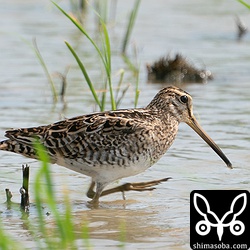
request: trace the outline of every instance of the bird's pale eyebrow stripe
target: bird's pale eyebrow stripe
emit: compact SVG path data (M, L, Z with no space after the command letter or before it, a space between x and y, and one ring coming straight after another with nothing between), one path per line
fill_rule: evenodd
M188 112L189 116L192 117L192 113L191 110L188 105L190 103L188 102L187 101L186 105Z

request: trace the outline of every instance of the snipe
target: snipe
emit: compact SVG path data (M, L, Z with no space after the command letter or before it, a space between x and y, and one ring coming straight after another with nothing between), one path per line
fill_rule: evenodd
M198 123L193 114L192 105L192 98L189 94L178 88L174 87L168 87L161 90L145 108L135 109L123 109L115 111L109 111L84 115L61 121L45 126L18 129L6 131L6 135L9 139L0 142L0 149L17 153L32 158L37 158L36 152L33 146L34 140L38 140L45 147L50 158L51 164L52 162L91 177L92 181L86 196L92 199L91 203L98 203L100 196L106 195L116 192L122 192L132 190L138 191L153 190L154 186L169 178L149 182L133 183L129 183L107 190L103 189L112 182L121 178L135 175L144 171L158 161L172 144L178 131L178 126L180 122L185 122L208 143L209 146L219 155L229 168L232 168L232 164L216 144L204 131ZM93 190L96 184L96 191Z

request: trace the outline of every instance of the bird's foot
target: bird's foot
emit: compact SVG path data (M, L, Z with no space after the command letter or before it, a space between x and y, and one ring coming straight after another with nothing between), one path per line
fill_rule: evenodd
M124 194L125 191L151 191L157 188L153 187L161 183L167 181L172 178L170 177L166 178L165 178L157 180L147 182L131 183L126 183L116 188L119 189Z
M92 200L87 201L87 206L90 208L95 208L93 209L99 208L99 197L98 199L94 197Z
M93 199L88 203L96 207L97 206L98 206L99 201L99 197L108 195L114 193L118 192L122 192L123 197L124 201L126 199L125 194L126 191L140 191L138 192L147 191L151 191L157 188L153 187L163 182L165 182L172 178L170 177L166 178L165 178L147 182L131 183L126 183L122 185L106 190L103 191L98 197L98 199L97 200L96 192L93 190L94 184L92 183L87 193L87 196Z

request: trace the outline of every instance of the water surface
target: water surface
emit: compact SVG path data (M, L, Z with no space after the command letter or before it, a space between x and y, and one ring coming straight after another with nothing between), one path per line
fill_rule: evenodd
M246 35L240 43L236 39L235 15L239 15L246 24L250 24L250 12L236 1L199 1L156 1L143 0L141 4L135 28L132 34L129 55L133 58L133 45L137 48L140 66L140 97L138 106L145 106L163 85L147 83L146 63L151 63L166 54L180 52L200 67L206 66L214 75L214 80L204 85L198 84L181 86L192 95L194 100L194 113L203 127L218 144L233 163L234 169L230 170L206 144L185 124L181 124L177 138L170 150L164 155L160 161L147 171L137 176L124 179L118 183L152 180L172 176L171 180L158 186L155 191L147 193L128 193L125 205L120 194L115 194L103 198L99 209L93 210L88 207L85 193L89 184L89 178L55 165L52 166L53 180L57 193L59 210L63 201L63 190L66 185L69 190L74 218L77 218L76 227L80 229L84 221L88 220L90 229L90 241L94 249L118 249L120 234L120 225L124 222L126 229L126 249L189 249L189 195L192 190L201 189L249 189L250 162L250 76L249 69L250 51L250 35ZM51 123L59 119L91 112L97 109L72 56L64 44L64 39L78 47L91 76L97 84L101 84L103 80L100 73L100 65L96 58L94 50L69 21L47 1L28 0L24 2L14 1L1 3L0 36L0 47L1 51L0 64L1 79L0 84L0 139L4 139L4 130L16 127L23 127ZM32 185L39 166L38 162L11 153L1 152L0 163L0 215L6 231L27 248L33 249L35 244L21 217L18 209L6 210L4 188L10 188L14 195L13 201L19 202L18 191L21 185L21 163L31 164L31 203L33 200ZM121 105L122 108L133 107L133 89L134 79L119 55L122 37L125 31L128 13L134 1L117 1L116 24L110 24L113 52L113 68L114 76L120 68L126 69L125 82L132 85ZM62 112L62 104L53 106L50 88L44 73L33 52L24 40L30 43L34 36L50 72L64 72L65 68L70 65L66 98L68 108ZM94 16L89 9L84 23L93 37L97 37ZM37 217L33 204L30 210L30 219ZM67 1L59 2L66 10L70 10ZM47 223L52 223L49 215ZM58 86L60 81L56 78Z

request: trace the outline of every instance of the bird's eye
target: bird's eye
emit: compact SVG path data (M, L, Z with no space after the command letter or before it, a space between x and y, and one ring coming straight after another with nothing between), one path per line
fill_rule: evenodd
M184 95L180 97L181 102L186 103L188 102L188 97L185 95Z

